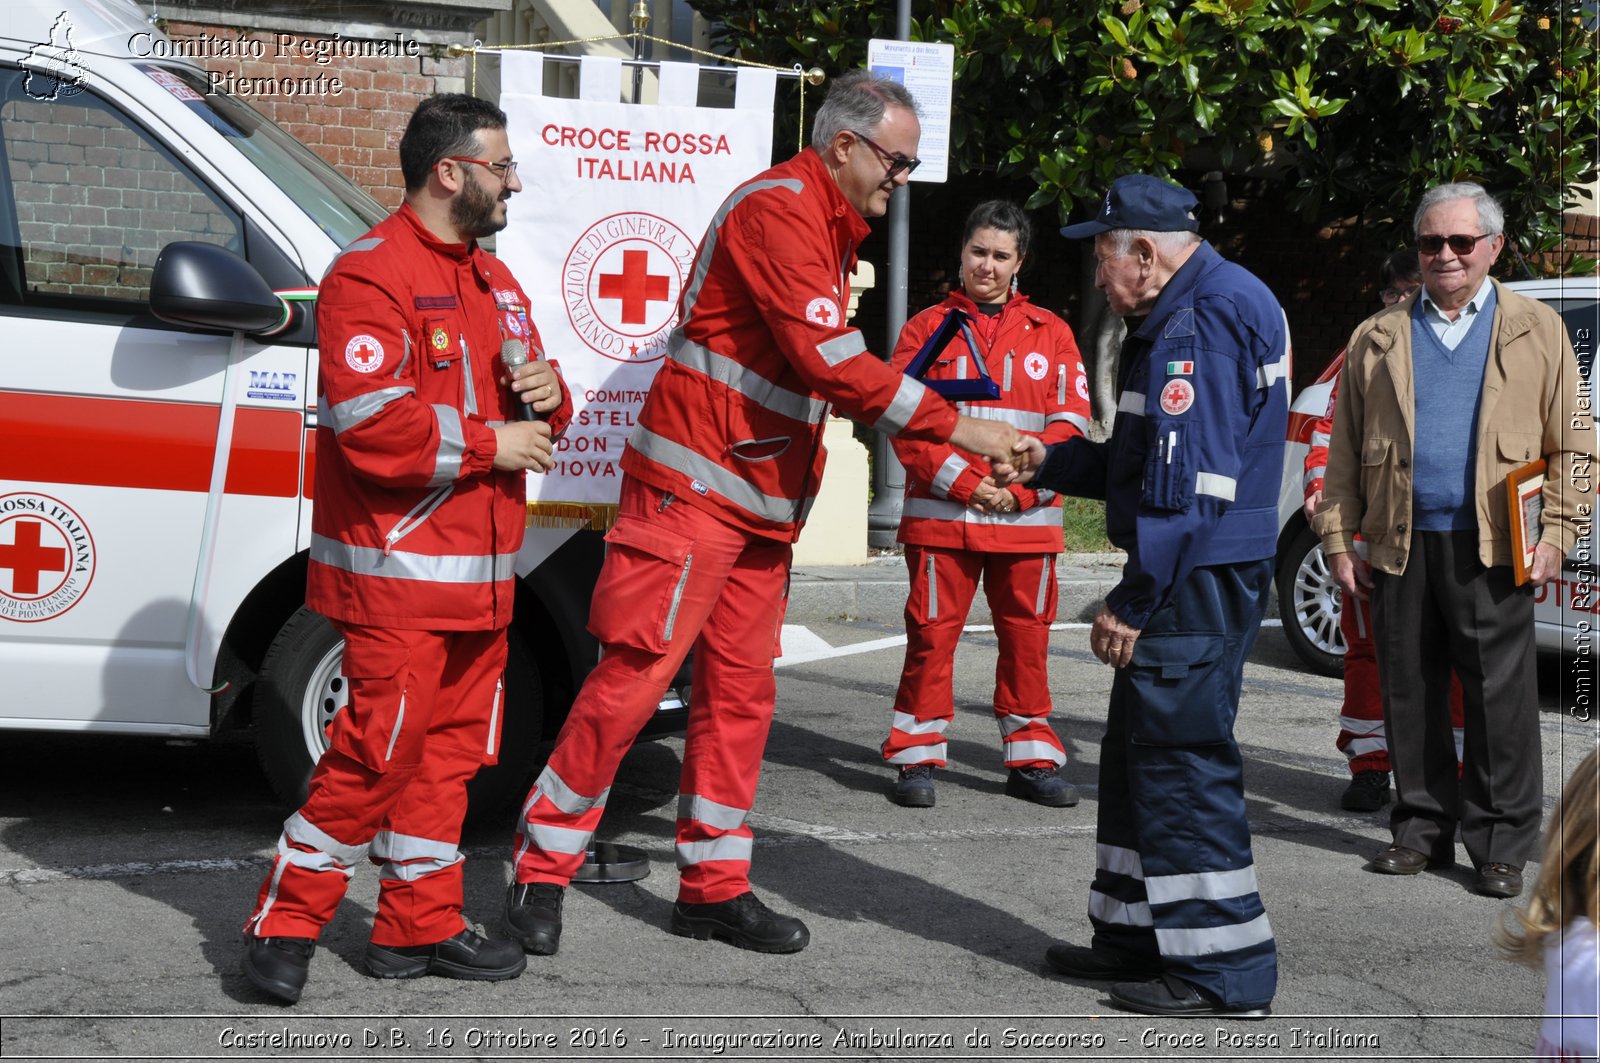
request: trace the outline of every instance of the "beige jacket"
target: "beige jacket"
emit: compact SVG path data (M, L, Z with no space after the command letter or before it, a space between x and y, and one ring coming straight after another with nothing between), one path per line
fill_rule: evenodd
M1492 339L1479 404L1476 443L1475 489L1480 561L1486 566L1511 565L1507 473L1542 456L1547 460L1541 540L1567 555L1593 516L1595 434L1588 383L1583 380L1564 324L1555 310L1495 283L1496 305ZM1410 313L1415 295L1363 321L1349 341L1333 423L1322 502L1313 522L1328 555L1350 552L1357 532L1367 544L1368 559L1376 569L1393 574L1403 573L1410 550L1414 413Z

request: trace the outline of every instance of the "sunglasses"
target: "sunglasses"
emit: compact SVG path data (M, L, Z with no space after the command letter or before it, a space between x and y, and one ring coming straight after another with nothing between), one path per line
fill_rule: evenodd
M891 153L860 132L852 130L852 134L871 148L886 165L886 178L891 180L902 173L911 174L920 164L921 160L917 158L910 158L900 153Z
M473 163L489 169L493 174L503 182L507 181L517 170L517 161L503 162L492 162L488 160L468 157L445 157L440 161L452 161L462 163Z
M1435 235L1419 235L1416 240L1417 250L1422 254L1437 255L1447 243L1452 252L1458 255L1470 254L1479 241L1497 235L1487 233L1475 236L1460 234L1452 234L1447 236Z

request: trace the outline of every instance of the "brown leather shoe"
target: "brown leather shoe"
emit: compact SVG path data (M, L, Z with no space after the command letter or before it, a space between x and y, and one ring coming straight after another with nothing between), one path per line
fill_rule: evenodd
M1402 846L1394 845L1372 857L1370 869L1378 873L1394 875L1416 875L1426 868L1435 868L1449 866L1454 860L1433 858L1422 852Z
M1489 863L1478 868L1473 887L1476 893L1492 897L1506 899L1517 897L1523 891L1523 877L1521 869L1511 865L1502 863Z

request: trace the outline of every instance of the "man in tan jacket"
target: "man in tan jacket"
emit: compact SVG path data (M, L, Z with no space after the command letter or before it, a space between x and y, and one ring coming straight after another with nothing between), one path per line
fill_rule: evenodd
M1522 867L1536 847L1542 803L1540 745L1534 664L1533 588L1558 576L1563 560L1590 523L1593 500L1587 472L1595 450L1594 429L1577 362L1563 323L1554 311L1487 278L1504 245L1502 209L1479 185L1462 183L1435 187L1420 202L1414 222L1424 281L1420 292L1364 321L1350 339L1330 442L1323 504L1313 521L1347 601L1371 596L1385 720L1398 799L1390 820L1394 844L1373 858L1372 870L1402 876L1453 864L1456 828L1476 869L1475 891L1494 897L1514 897L1522 891ZM1515 584L1506 474L1541 457L1547 461L1542 529L1525 584ZM1459 781L1448 708L1452 666L1462 679L1465 762ZM1357 554L1356 533L1365 541L1366 559Z

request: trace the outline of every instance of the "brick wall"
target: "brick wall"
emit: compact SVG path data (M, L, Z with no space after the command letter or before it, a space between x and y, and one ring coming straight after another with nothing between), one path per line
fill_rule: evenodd
M172 240L200 240L222 245L239 237L240 221L174 168L165 155L100 107L15 100L5 103L9 174L15 191L19 230L24 247L25 282L34 292L62 296L142 300L148 290L151 271L160 248Z
M276 49L274 31L172 21L165 26L169 38L194 39L208 33L260 43L261 59L195 58L200 65L225 79L220 84L294 135L392 210L401 202L404 186L396 150L406 123L419 100L438 92L465 91L468 57L450 57L441 45L417 44L418 55L333 55L325 65L315 59L319 42L340 43L314 33L297 33L295 50ZM360 40L345 33L340 42Z

